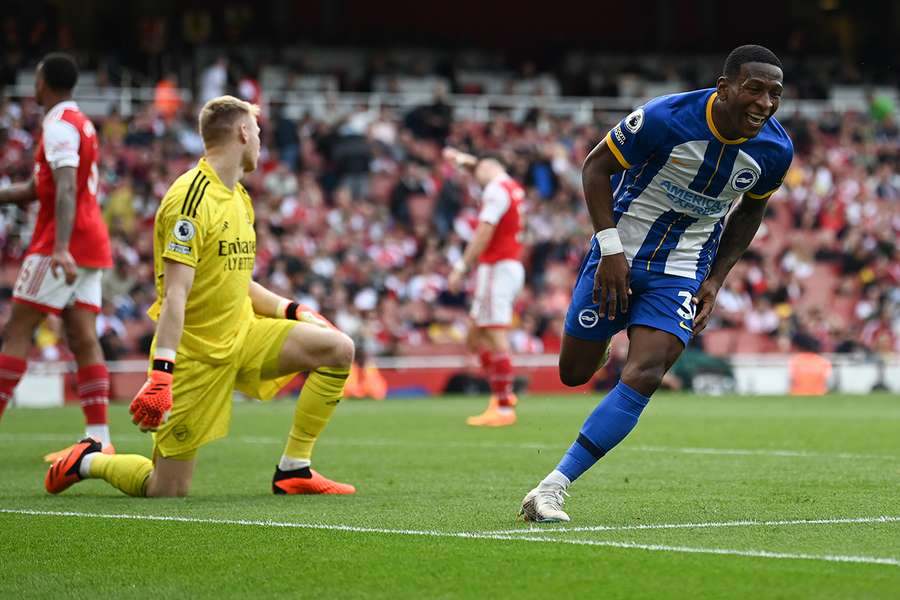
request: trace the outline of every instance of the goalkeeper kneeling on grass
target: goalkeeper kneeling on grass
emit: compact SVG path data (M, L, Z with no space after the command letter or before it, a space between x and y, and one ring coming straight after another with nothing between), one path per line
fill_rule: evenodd
M129 406L134 422L143 431L153 432L153 460L139 455L104 455L98 441L88 438L75 445L69 453L50 467L45 480L46 491L57 494L85 478L100 478L131 496L185 496L189 491L199 447L228 434L234 389L261 399L269 399L299 372L310 371L298 400L289 437L271 487L275 494L354 494L354 486L331 481L310 468L312 448L341 399L354 354L354 342L317 313L269 291L251 279L255 256L254 214L250 196L238 180L256 167L260 145L256 106L226 95L210 100L200 112L199 127L206 151L196 166L177 179L162 200L154 223L154 264L158 299L148 313L157 321L149 378Z

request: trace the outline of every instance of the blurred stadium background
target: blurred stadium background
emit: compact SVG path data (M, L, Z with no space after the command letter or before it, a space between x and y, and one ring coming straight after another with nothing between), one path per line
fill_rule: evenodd
M900 2L788 0L771 9L709 0L632 0L626 3L525 2L379 3L357 1L265 2L47 2L14 0L0 19L3 46L0 73L0 187L29 176L41 115L32 98L34 65L46 51L62 49L75 55L83 69L75 98L101 131L101 203L113 237L115 266L104 281L104 310L97 326L114 375L113 396L129 398L142 380L153 326L144 313L153 299L151 224L159 199L175 176L196 160L202 148L195 124L199 104L222 93L232 93L263 106L264 149L260 169L245 179L256 205L258 245L256 277L268 287L318 308L357 340L362 360L380 369L390 396L479 389L463 347L466 297L445 292L446 277L476 222L477 190L439 159L442 145L502 152L527 190L527 286L519 301L511 337L523 385L534 391L559 390L554 363L572 283L591 232L580 183L580 165L590 149L620 117L653 96L713 85L727 51L745 42L769 45L785 61L785 100L778 116L795 141L796 157L782 189L774 196L759 236L720 294L714 321L666 384L674 388L785 393L799 352L824 354L833 366L831 386L842 391L900 390L900 254L896 243L900 225L900 130L897 123ZM19 397L56 403L73 394L58 375L68 354L52 319L37 336L32 375L18 390ZM0 213L0 323L9 316L9 298L34 214L6 206ZM616 379L615 362L590 385L603 386Z

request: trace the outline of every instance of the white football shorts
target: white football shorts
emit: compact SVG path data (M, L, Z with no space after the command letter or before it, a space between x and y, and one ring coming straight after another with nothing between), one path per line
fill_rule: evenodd
M32 306L43 312L57 315L70 306L75 306L99 313L101 308L101 294L102 270L78 267L75 281L71 284L67 284L61 268L58 267L56 276L51 272L50 265L51 256L32 254L25 257L19 272L13 293L13 301Z
M477 327L508 327L512 323L514 303L517 296L523 288L525 277L524 267L521 262L512 259L499 261L495 263L483 263L478 265L476 273L476 289L470 314Z

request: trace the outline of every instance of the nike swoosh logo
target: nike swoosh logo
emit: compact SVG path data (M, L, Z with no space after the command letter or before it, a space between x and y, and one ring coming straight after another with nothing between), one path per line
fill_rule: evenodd
M692 328L686 325L684 321L679 321L679 326L683 329L687 331L692 333Z
M687 165L687 163L683 161L676 158L670 158L670 160L673 164L685 166Z

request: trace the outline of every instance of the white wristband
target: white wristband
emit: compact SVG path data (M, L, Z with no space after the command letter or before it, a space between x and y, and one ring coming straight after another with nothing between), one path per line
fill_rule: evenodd
M453 267L453 270L462 274L465 274L468 270L467 266L464 260L461 258L456 261Z
M624 249L620 239L616 228L609 228L598 232L594 236L597 240L600 246L601 256L605 256L614 254L623 253Z
M276 310L275 318L286 318L286 311L289 305L290 305L290 301L283 298L279 300Z
M161 348L157 347L155 353L154 358L172 361L174 362L176 358L176 350L171 349L167 348Z

